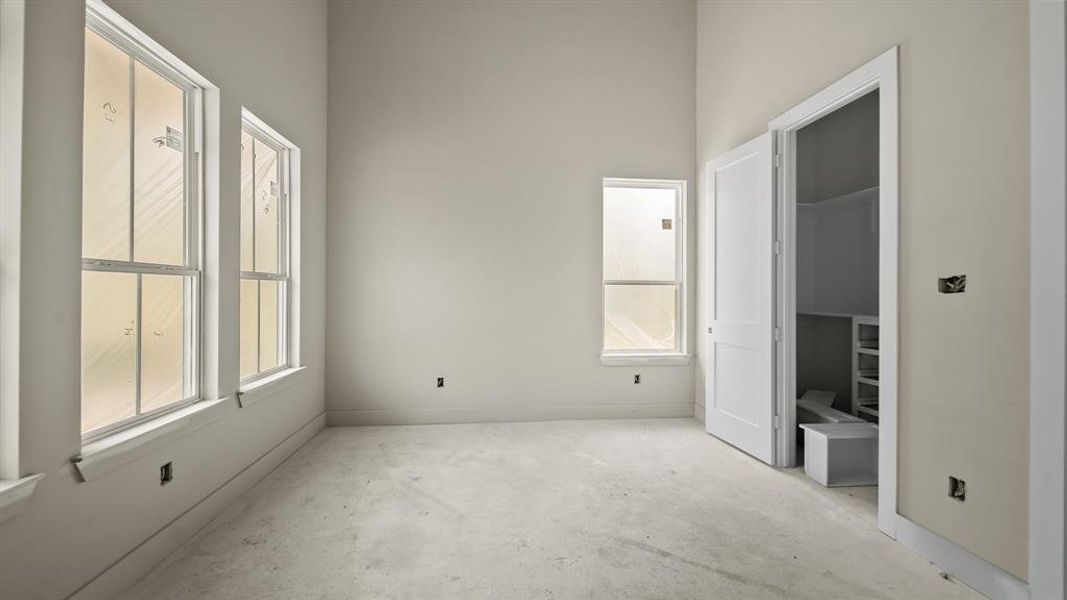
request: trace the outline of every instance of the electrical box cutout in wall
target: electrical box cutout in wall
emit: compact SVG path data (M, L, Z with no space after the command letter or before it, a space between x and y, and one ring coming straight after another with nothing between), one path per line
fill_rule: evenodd
M938 278L938 290L940 293L947 294L964 293L966 286L966 275L964 274L953 276Z
M169 483L173 480L173 462L168 462L160 467L160 484L165 485Z
M436 383L436 387L439 388L443 388L445 385L445 381L444 377L438 377Z
M960 502L966 501L966 484L964 480L951 476L949 478L949 497Z

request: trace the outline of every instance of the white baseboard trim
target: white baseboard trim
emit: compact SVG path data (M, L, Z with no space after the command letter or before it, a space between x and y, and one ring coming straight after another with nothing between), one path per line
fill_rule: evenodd
M664 403L660 404L621 404L527 407L490 407L439 409L411 408L349 410L326 410L326 426L401 425L536 421L599 419L659 418L693 417L693 405L689 403Z
M694 410L693 415L695 419L702 423L706 423L706 410L704 406L698 404L694 404Z
M231 503L264 478L325 427L326 415L321 413L287 437L262 456L133 549L110 567L69 596L67 600L108 600L116 597L147 574L215 518Z
M926 558L944 572L957 579L992 599L1001 600L1030 598L1030 588L1028 584L986 560L951 542L902 516L896 515L895 531L897 541Z

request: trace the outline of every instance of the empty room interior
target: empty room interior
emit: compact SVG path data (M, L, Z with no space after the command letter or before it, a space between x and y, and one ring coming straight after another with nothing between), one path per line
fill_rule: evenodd
M0 596L3 600L682 599L1064 599L1067 588L1064 486L1067 384L1067 55L1064 0L0 0Z

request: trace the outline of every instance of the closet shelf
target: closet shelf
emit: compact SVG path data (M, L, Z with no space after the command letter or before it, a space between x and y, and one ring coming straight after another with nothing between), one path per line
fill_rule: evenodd
M873 417L878 418L879 414L878 405L874 404L873 406L860 406L856 411L861 414L866 414Z
M852 319L852 411L853 415L875 422L879 421L879 401L880 379L879 367L870 365L870 356L878 357L880 352L879 347L879 322L877 317L865 317L860 316Z
M797 314L807 316L841 318L852 319L857 318L872 319L876 319L876 317L854 313L832 312L819 311L797 310Z

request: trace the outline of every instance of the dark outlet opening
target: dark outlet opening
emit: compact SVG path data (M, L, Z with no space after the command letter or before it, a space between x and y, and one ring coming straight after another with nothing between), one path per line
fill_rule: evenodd
M949 476L949 497L961 502L965 501L966 495L966 484L964 480Z
M165 485L173 480L173 467L172 462L168 462L160 467L160 484Z
M641 382L641 378L640 374L635 374L633 383L636 384L640 384Z
M445 381L444 377L438 377L436 383L436 387L439 388L443 388L445 385Z
M938 290L940 293L947 294L963 293L966 288L966 275L961 274L953 276L938 278Z

